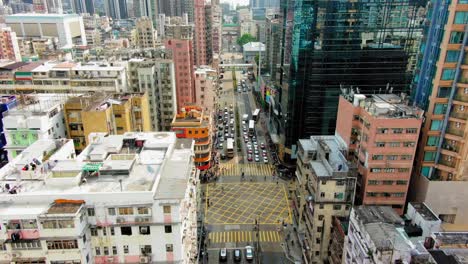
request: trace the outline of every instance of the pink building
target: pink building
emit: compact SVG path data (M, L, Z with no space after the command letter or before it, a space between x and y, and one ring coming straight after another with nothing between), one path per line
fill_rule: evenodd
M10 60L19 61L21 60L21 56L17 38L16 33L12 31L10 27L0 28L0 59L6 59Z
M196 102L194 83L193 60L193 52L192 41L187 39L169 39L165 41L165 46L172 51L175 70L176 87L177 105L179 109L183 106L191 104Z
M206 39L207 41L206 26L205 0L195 0L194 3L195 8L194 13L194 18L195 32L194 37L195 59L195 65L199 66L200 65L207 65L207 46Z
M404 99L394 94L385 94L368 96L357 94L353 96L340 97L338 110L336 134L342 138L349 145L348 159L355 162L358 167L358 181L356 203L367 205L385 205L392 206L399 214L403 214L404 207L411 175L416 148L418 143L423 111L418 108L408 106Z
M213 113L214 105L215 105L216 89L217 72L213 69L208 67L203 67L195 70L195 82L196 104L203 107L204 107L204 111L208 113Z

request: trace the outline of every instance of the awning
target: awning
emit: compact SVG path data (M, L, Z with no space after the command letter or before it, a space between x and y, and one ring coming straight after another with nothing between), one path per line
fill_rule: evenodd
M98 171L103 164L104 163L88 163L82 167L82 171L87 172L93 172Z

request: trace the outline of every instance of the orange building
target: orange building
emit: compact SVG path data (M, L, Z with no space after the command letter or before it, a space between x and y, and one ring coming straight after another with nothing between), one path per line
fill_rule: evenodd
M171 130L175 132L178 138L191 138L195 140L195 164L199 170L204 170L211 168L211 160L212 138L211 132L212 120L210 115L205 115L201 107L197 106L186 106L181 108L181 112L175 116L171 124Z
M393 94L381 94L368 97L360 93L353 96L348 95L339 99L339 103L336 130L336 134L342 138L348 146L348 159L355 162L358 168L358 181L356 191L356 203L367 205L383 205L392 206L399 214L403 214L420 131L422 120L423 111L419 108L408 106L404 98Z

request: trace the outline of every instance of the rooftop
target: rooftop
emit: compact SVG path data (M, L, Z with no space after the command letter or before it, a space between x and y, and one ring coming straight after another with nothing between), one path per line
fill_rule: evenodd
M346 151L346 145L338 137L334 136L311 136L310 139L300 139L299 142L302 149L307 153L311 152L314 153L313 157L310 162L310 164L315 173L319 177L328 177L333 176L335 172L347 172L348 170L347 162L343 154L344 151Z
M51 110L55 107L66 102L67 98L71 96L76 96L76 94L55 94L49 93L51 94L31 94L18 96L17 99L18 104L17 107L11 109L4 113L4 117L8 115L23 115L29 113L46 113Z
M423 203L412 202L410 203L416 211L417 212L426 220L429 221L436 221L440 219Z
M265 51L265 44L264 44L260 42L250 42L243 45L243 51L248 52L252 52Z
M406 119L411 118L422 119L424 111L420 108L409 105L405 94L400 95L392 94L375 94L371 95L357 94L352 93L350 94L344 95L344 98L353 103L355 107L359 106L368 112L369 114L378 118Z
M46 215L47 214L49 215L54 214L76 214L80 209L84 203L84 201L82 200L56 200L47 211Z
M90 144L75 158L70 158L74 152L73 142L71 140L51 152L51 144L40 145L34 144L0 170L0 186L6 186L10 188L0 189L0 199L7 199L13 195L20 197L29 195L56 196L73 195L80 194L128 192L147 192L152 191L158 197L177 198L184 195L188 184L188 179L191 166L193 149L192 140L177 139L174 132L157 132L145 133L129 132L122 135L115 135L107 136L102 133L90 133ZM30 167L23 171L24 166L35 161L35 174ZM48 159L44 152L54 153Z
M404 225L404 220L397 214L395 210L388 206L357 206L352 209L358 221L362 222L362 224L373 223L385 223L399 225Z

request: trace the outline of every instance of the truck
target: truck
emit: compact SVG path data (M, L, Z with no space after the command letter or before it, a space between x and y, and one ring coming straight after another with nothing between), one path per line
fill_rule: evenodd
M249 136L252 137L254 136L255 130L255 121L253 120L249 120Z
M242 121L247 121L249 119L249 115L248 114L244 114L242 117Z

